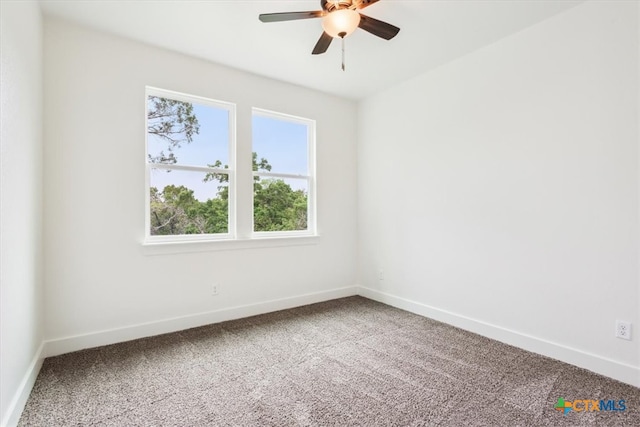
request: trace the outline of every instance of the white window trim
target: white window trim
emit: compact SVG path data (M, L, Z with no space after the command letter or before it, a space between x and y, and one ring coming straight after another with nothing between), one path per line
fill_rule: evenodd
M250 235L252 239L268 239L273 238L296 237L317 236L316 205L316 121L314 120L273 111L254 107L252 110L252 116L258 116L286 121L301 124L307 126L308 131L307 136L307 175L282 173L266 171L253 171L253 176L261 176L279 178L307 179L307 230L275 231L266 231L258 232L254 231L254 225L253 200L251 204L252 210L251 233ZM253 145L251 150L253 153Z
M153 87L146 86L144 102L145 132L145 235L142 245L164 245L174 243L221 241L233 240L236 235L236 157L236 105L232 103L210 99L199 96L181 93ZM216 168L211 168L204 166L156 164L148 161L148 123L148 96L156 96L186 102L199 104L227 110L229 114L228 169ZM151 227L150 194L151 169L166 169L223 173L229 176L228 186L229 190L228 211L228 233L208 234L171 235L154 236L150 234Z
M141 253L146 256L217 251L244 250L301 246L317 245L320 241L320 236L294 236L290 235L284 236L270 236L272 235L261 238L254 238L227 240L195 240L146 243L142 245Z

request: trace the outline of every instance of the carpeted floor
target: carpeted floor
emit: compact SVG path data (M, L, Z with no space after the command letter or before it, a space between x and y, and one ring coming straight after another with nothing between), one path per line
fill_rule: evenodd
M69 354L46 359L20 421L20 426L427 426L491 426L640 425L640 390L607 378L360 297L353 297ZM553 408L558 399L626 400L626 411L570 411L565 415Z

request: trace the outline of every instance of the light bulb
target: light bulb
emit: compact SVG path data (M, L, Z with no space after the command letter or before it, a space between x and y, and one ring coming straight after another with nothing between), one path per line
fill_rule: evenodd
M328 13L322 20L322 26L325 32L332 37L345 37L352 33L358 26L360 22L360 15L357 11L350 9L341 9Z

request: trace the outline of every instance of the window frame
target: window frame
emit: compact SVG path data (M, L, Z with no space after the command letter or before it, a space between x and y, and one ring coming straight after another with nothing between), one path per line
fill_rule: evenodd
M236 239L237 234L236 225L236 203L237 199L236 170L236 150L237 140L236 133L237 123L236 104L232 103L154 87L146 86L144 102L145 110L145 206L145 233L144 244L188 243L192 242L227 241ZM220 168L211 168L205 166L153 163L149 160L148 105L150 95L183 102L194 103L228 111L228 169ZM150 200L151 190L151 169L178 170L211 173L219 173L228 175L228 184L227 233L166 235L151 235L151 204Z
M255 231L255 224L254 199L255 193L252 187L251 196L251 238L256 239L290 237L294 237L317 236L316 207L316 122L315 120L292 115L256 107L252 107L251 112L251 121L256 115L261 117L275 119L303 125L307 126L307 175L286 173L282 173L267 171L252 171L252 183L255 176L264 177L290 179L303 179L307 181L307 230L270 231ZM254 149L253 144L253 132L255 131L252 126L251 152L253 153Z

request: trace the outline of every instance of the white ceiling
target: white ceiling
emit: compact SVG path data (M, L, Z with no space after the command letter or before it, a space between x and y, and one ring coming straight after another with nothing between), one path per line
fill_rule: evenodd
M340 69L340 44L335 40L324 55L311 56L311 52L322 31L320 19L314 19L262 24L258 19L259 13L320 10L320 0L306 1L288 0L284 1L164 0L41 0L44 13L64 18L93 28L258 74L353 99L359 99L402 81L425 72L523 29L583 2L578 0L382 0L361 11L367 15L401 27L400 34L390 41L386 41L359 29L346 39L346 73Z

